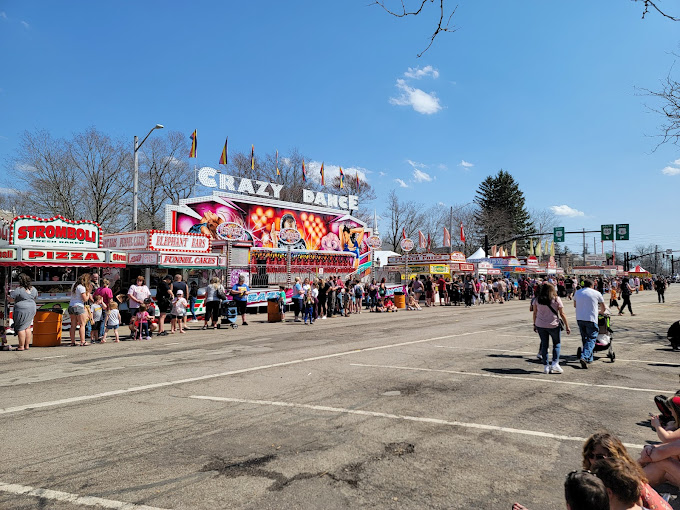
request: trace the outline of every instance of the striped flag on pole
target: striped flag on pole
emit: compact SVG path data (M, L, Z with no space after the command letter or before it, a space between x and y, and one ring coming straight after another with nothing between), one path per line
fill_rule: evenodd
M192 143L189 157L192 158L196 158L197 156L197 130L195 130L190 137L192 139Z
M465 235L463 223L462 221L460 224L460 238L461 242L465 243L466 240Z
M226 165L227 165L228 157L228 138L227 136L219 162L219 164Z
M344 173L341 167L339 167L340 183L340 189L344 189Z
M405 228L404 226L402 234L403 238L403 239L407 239L407 237L405 232Z
M306 168L304 158L302 161L302 176L303 182L306 182L307 179L306 174Z
M360 181L358 173L358 171L357 169L356 176L356 187L357 191L359 190L360 186Z
M427 247L427 242L425 237L423 233L419 230L418 232L419 238L419 248L424 249Z
M251 170L254 170L255 162L254 149L254 145L251 145Z
M451 239L449 231L444 226L443 245L443 246L448 247L452 246L451 245Z
M320 170L321 184L323 186L325 186L325 178L324 163L322 162Z
M281 173L278 164L278 150L276 150L276 176L281 176Z

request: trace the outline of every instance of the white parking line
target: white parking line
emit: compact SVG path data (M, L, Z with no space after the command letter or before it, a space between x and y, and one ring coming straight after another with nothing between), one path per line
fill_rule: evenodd
M222 397L200 396L193 395L188 398L221 402L239 403L280 407L297 408L328 412L358 415L435 424L466 428L532 436L565 441L584 442L586 438L554 434L545 432L473 423L469 423L432 418L393 414L363 410L339 408L334 407L274 401L242 399ZM642 449L644 445L625 443L625 447Z
M558 380L555 376L541 377L539 372L536 372L537 377L527 377L461 371L437 369L383 365L365 364L350 364L350 366L413 371L443 373L470 376L528 381L541 384L560 384L578 386L601 388L625 390L630 391L658 393L672 393L672 390L637 388L623 386L594 384L581 382Z
M0 492L3 492L18 495L23 495L38 498L59 501L71 503L76 505L98 507L117 510L165 510L160 508L150 506L118 501L90 496L82 496L75 494L53 490L0 482Z
M61 358L66 357L66 355L57 355L53 356L49 356L37 358L32 358L32 360L44 360L48 359Z
M157 383L100 393L55 400L5 408L0 409L0 415L8 414L67 404L123 395L136 392L153 390L160 388L201 381L233 375L293 365L308 362L345 356L359 353L417 344L434 341L480 334L510 328L516 326L509 326L495 329L448 335L430 338L357 349L330 354L247 368L166 382Z
M455 349L460 349L476 351L483 351L504 352L529 355L536 355L536 351L532 352L506 349L484 348L480 348L461 346L451 346L435 345L436 348ZM673 363L657 360L622 359L617 357L616 361L624 362L643 363L649 363L666 366L675 367L680 367L680 363Z

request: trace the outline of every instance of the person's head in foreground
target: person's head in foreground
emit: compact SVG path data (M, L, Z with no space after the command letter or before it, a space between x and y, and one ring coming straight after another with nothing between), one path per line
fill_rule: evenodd
M595 473L602 481L606 488L610 504L610 510L621 510L638 509L643 508L638 505L641 498L641 485L645 480L640 478L639 470L624 460L619 458L609 458L603 460L597 461L593 467Z
M607 491L604 484L598 477L587 471L575 471L568 474L564 483L566 505L569 510L609 510L609 500Z

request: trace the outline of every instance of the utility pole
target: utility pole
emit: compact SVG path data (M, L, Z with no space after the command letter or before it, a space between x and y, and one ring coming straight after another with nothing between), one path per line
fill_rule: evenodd
M585 228L583 228L583 265L585 265L586 246L585 233Z
M452 240L453 230L452 226L453 218L453 208L451 205L450 209L449 226L449 252L451 255L452 251L452 247L453 243Z

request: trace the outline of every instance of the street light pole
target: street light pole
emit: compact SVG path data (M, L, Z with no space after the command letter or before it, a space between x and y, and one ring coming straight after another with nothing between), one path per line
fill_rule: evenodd
M135 232L138 228L138 180L139 176L138 165L138 151L146 140L155 129L162 129L165 127L160 124L156 124L156 126L151 129L141 143L138 143L138 137L134 135L134 149L133 153L134 165L133 188L133 229Z

